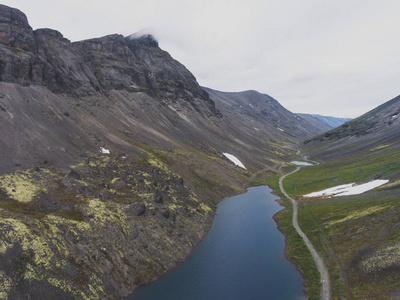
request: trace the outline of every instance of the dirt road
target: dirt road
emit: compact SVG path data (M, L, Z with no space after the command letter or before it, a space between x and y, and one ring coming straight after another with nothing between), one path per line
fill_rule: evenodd
M298 203L285 192L283 185L283 181L285 177L290 175L298 171L302 167L298 167L293 171L280 177L279 184L281 192L292 202L293 208L293 225L298 233L302 238L310 251L314 260L315 260L317 267L321 275L321 282L322 286L320 300L330 300L330 292L329 275L325 265L323 261L308 238L305 234L301 229L298 223Z

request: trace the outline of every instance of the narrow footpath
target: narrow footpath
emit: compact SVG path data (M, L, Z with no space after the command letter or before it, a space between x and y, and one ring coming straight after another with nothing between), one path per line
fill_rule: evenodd
M323 261L308 238L305 234L300 228L298 221L298 203L292 198L287 194L283 187L283 181L285 177L295 173L295 172L299 171L301 167L297 167L294 171L280 177L279 184L280 189L283 194L290 200L293 206L293 219L292 219L294 227L298 233L302 238L310 251L319 271L321 275L321 282L322 286L320 300L330 300L330 292L329 275L326 267Z

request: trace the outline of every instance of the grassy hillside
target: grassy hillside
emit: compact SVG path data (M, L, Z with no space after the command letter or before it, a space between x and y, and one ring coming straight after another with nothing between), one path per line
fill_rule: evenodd
M305 289L308 299L319 299L321 290L320 275L316 265L302 238L298 234L292 224L292 217L293 211L289 200L284 197L279 188L279 181L280 175L273 175L262 179L261 176L252 183L255 185L267 184L272 188L275 194L281 197L281 205L287 207L275 214L274 218L278 225L279 230L285 235L286 243L285 255L290 261L294 262L301 273L305 281ZM286 167L285 173L292 171L292 167Z
M299 223L301 227L321 254L328 267L330 274L332 293L335 299L362 299L367 298L392 299L400 294L398 283L400 279L400 192L400 149L389 145L367 149L357 157L350 157L338 159L315 166L304 167L298 172L286 178L284 184L286 190L299 201ZM360 195L330 198L304 198L300 195L346 183L357 182L365 182L380 178L390 179L389 183L372 191ZM291 243L289 249L297 248L297 244ZM300 256L295 259L302 261Z

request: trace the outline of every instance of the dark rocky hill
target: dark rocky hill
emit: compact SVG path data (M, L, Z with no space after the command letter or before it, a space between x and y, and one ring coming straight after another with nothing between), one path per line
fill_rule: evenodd
M330 159L346 155L356 155L362 152L368 151L377 147L382 147L385 151L394 147L399 147L400 117L400 96L383 104L361 116L346 123L337 128L305 141L305 147L312 150L312 154L323 159Z
M391 252L385 249L397 249L399 242L399 224L400 162L400 97L396 97L363 115L321 135L308 140L304 143L305 153L321 163L308 169L303 169L295 176L290 179L294 184L293 190L302 195L354 182L358 183L369 183L374 180L385 180L386 184L382 186L363 193L339 197L308 198L299 196L301 204L300 214L304 224L312 224L306 233L311 236L318 231L320 245L324 245L322 251L325 263L329 266L331 289L336 292L335 298L358 299L379 298L379 299L399 297L399 256L397 251ZM362 213L382 206L387 205L387 209L377 213ZM309 190L299 191L304 187Z
M232 92L223 92L214 90L207 88L203 88L209 93L210 97L215 103L217 108L229 122L233 124L250 135L254 135L263 138L267 138L270 142L274 141L294 143L324 132L325 127L317 126L308 120L300 117L286 109L273 98L268 95L260 93L256 91Z
M251 179L252 171L275 170L281 161L288 158L290 150L282 147L298 141L297 132L307 137L307 124L303 122L297 130L291 113L277 114L272 110L282 108L276 103L264 106L262 114L271 123L261 128L262 118L255 122L264 132L272 126L281 126L286 133L281 137L277 128L267 141L225 117L187 69L159 47L154 37L113 35L72 43L57 31L50 29L32 29L21 11L0 4L0 233L2 237L0 268L1 283L0 298L21 299L69 299L73 298L114 299L127 295L140 285L148 282L180 263L199 242L209 229L217 203L224 197L242 192ZM231 153L241 160L249 171L236 166L224 156L223 152Z
M0 5L0 233L2 237L0 268L1 283L0 298L19 299L69 299L73 298L110 299L120 298L172 268L184 259L208 231L218 202L225 197L242 192L254 173L275 171L291 154L290 146L322 131L283 108L276 100L253 91L238 93L224 93L201 88L192 74L181 64L160 48L155 38L149 35L124 37L118 34L72 43L56 30L31 28L25 15L16 9ZM236 155L248 170L237 167L224 156L225 152Z
M322 120L310 114L296 113L297 116L304 119L310 123L314 125L312 126L319 128L324 132L328 131L333 129L334 127L328 124Z

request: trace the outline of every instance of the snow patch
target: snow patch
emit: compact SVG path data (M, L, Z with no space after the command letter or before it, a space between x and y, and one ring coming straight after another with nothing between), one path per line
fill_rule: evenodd
M302 161L291 161L290 163L301 166L309 166L314 164Z
M253 128L257 131L259 131L259 129L255 127Z
M110 150L106 149L102 147L100 147L100 152L103 154L110 154Z
M239 159L233 155L228 153L224 153L222 154L226 157L232 162L236 165L247 170L247 169Z
M376 180L366 183L357 185L353 183L341 185L323 190L318 192L314 192L309 194L304 195L304 197L329 197L344 196L355 195L360 194L373 189L382 185L386 184L390 180Z
M284 130L278 127L278 131L279 130L283 132Z

